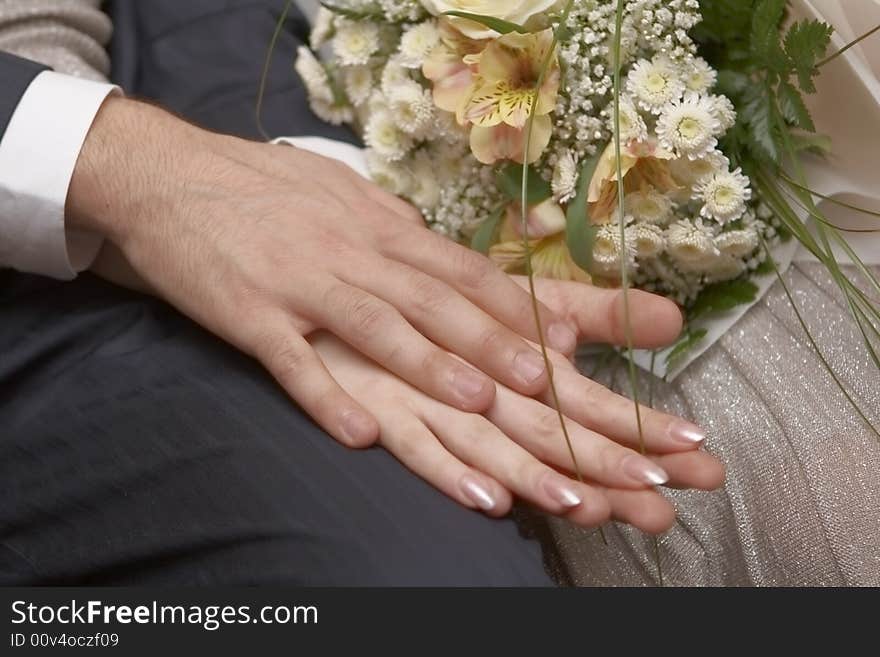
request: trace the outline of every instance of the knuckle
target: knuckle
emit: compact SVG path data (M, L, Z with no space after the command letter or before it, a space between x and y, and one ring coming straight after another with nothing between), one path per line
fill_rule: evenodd
M540 412L535 416L532 430L537 437L542 441L547 441L557 438L561 432L560 420L557 413L548 410Z
M412 300L414 305L420 313L430 316L435 315L441 311L448 303L450 295L447 287L439 281L429 276L418 274L413 277L411 284Z
M454 260L459 277L460 282L466 287L477 290L484 288L491 282L493 276L496 272L494 265L486 258L457 245L455 249L456 256Z
M344 316L346 324L359 338L366 338L375 334L392 321L392 313L384 304L369 295L358 293L350 293L343 303Z
M506 350L508 339L508 332L499 326L494 325L483 332L478 341L481 353L491 355Z

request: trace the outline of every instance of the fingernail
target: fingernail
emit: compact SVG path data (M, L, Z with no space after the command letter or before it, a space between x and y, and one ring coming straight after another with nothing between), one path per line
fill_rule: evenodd
M568 353L574 350L577 345L577 336L566 324L553 324L548 330L548 338L551 345L554 349L563 353Z
M678 422L671 427L670 432L671 437L678 441L692 445L701 443L706 440L706 434L698 427L688 422Z
M473 477L470 475L465 475L461 480L461 486L466 496L480 508L485 511L490 511L495 508L496 504L495 500L486 488Z
M369 440L373 437L374 424L371 418L359 411L349 411L342 416L342 428L345 435L348 440L353 443L360 443Z
M635 455L631 455L624 460L623 467L623 471L632 478L640 482L656 486L663 485L669 481L669 476L663 469L651 461L640 456Z
M575 491L571 481L564 477L557 475L550 475L543 481L543 486L548 495L564 507L571 508L578 506L582 503L582 499Z
M453 376L453 385L462 397L469 400L480 395L486 386L487 380L484 376L470 369L458 369Z
M514 364L516 370L525 383L532 383L541 377L545 371L545 365L542 357L533 351L522 351L515 357Z

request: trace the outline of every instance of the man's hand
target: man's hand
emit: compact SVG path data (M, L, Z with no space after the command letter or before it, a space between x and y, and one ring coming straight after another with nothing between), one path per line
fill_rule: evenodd
M90 132L76 168L68 198L67 225L101 234L117 246L134 269L159 295L211 331L260 360L285 389L326 431L350 446L366 446L378 437L379 423L335 381L304 337L317 329L325 329L432 398L466 412L485 412L496 397L494 380L524 395L540 395L549 382L542 358L528 342L537 338L529 295L483 257L425 229L413 208L368 182L340 163L297 149L253 143L205 132L150 106L128 100L108 99ZM575 348L574 326L540 306L548 343L568 354ZM449 352L479 368L472 369Z

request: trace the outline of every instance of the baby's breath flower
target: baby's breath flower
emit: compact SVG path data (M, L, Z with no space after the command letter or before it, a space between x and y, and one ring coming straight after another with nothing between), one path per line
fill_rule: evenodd
M657 123L657 135L662 145L680 157L687 157L692 160L704 157L714 150L718 144L717 137L721 132L720 122L715 115L713 104L707 98L694 94L690 94L682 100L673 102L664 107Z
M674 65L666 57L656 57L650 61L643 59L634 65L627 78L627 91L638 103L641 108L654 114L659 114L664 107L680 99L685 89L685 85Z
M705 179L695 187L695 197L703 201L704 205L701 211L701 216L714 219L722 224L730 222L740 218L746 210L746 203L751 197L750 180L738 169L732 172L719 172L712 176Z

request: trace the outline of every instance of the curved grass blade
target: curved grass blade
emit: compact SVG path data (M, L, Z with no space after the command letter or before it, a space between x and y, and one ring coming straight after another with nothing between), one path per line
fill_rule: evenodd
M261 75L257 97L255 112L257 128L263 138L267 141L271 139L264 127L262 121L262 111L263 105L271 62L277 43L290 12L294 0L287 0L283 8L269 44Z
M614 82L614 105L613 110L614 132L614 144L616 165L618 215L620 219L621 255L621 283L624 305L624 325L625 341L628 352L627 356L629 381L634 403L639 439L639 446L643 456L647 452L645 443L638 385L638 377L633 352L634 344L632 327L629 291L628 263L624 256L626 252L625 200L623 192L622 147L620 135L622 79L622 36L625 0L618 0L617 4L613 48ZM664 577L660 555L659 539L654 536L653 541L659 584L664 587Z

